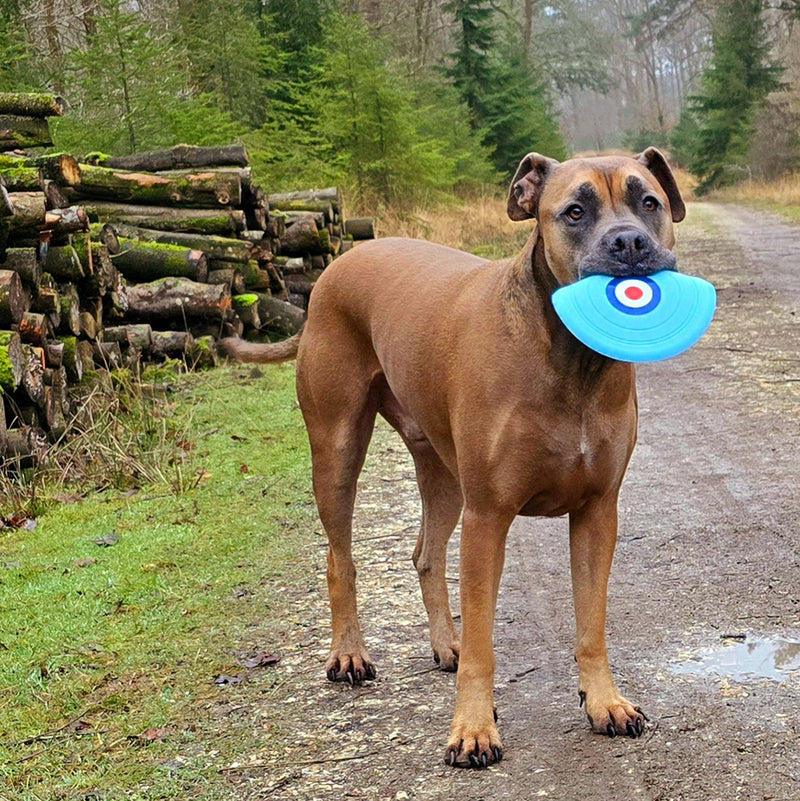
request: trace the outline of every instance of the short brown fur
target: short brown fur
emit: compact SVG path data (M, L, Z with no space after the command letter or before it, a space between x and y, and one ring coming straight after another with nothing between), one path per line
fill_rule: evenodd
M609 360L585 348L561 325L550 304L551 291L580 277L581 264L606 259L611 273L624 271L616 259L630 257L632 266L647 271L673 247L672 222L683 218L683 204L661 154L651 148L636 159L616 157L572 160L561 164L532 153L520 165L508 199L511 219L536 218L537 224L525 249L515 259L493 262L424 241L389 239L366 243L337 259L315 286L303 335L283 345L245 346L229 339L224 346L232 356L267 362L283 359L298 345L297 389L312 448L314 493L329 541L328 576L334 642L325 668L331 680L359 683L376 675L357 617L351 526L356 484L378 412L401 434L413 457L423 505L422 527L413 556L429 618L433 656L444 670L458 670L456 707L445 757L453 765L479 767L501 759L502 746L493 711L493 622L508 529L515 515L569 515L570 550L577 631L575 653L579 671L579 692L593 729L611 735L641 735L645 718L641 710L618 693L607 662L605 636L606 590L617 534L617 496L636 440L637 410L634 368L630 364ZM452 620L445 576L446 545L463 511L460 568L462 635ZM591 230L579 242L563 208L587 182L599 201ZM656 198L658 217L625 201L626 179L633 174L644 183L649 205ZM608 231L644 231L649 252L630 255Z

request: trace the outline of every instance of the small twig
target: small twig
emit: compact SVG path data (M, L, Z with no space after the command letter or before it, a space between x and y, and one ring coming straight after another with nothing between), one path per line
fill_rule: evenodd
M383 754L388 752L392 749L383 749L369 752L357 755L341 757L332 757L312 760L294 761L283 761L283 765L291 767L295 767L316 765L349 761L359 760ZM252 770L267 769L272 767L272 763L251 765L229 766L218 769L220 773L238 772Z

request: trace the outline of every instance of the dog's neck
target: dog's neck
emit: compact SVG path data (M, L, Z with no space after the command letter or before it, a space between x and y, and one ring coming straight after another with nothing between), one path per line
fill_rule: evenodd
M524 248L511 264L505 289L504 297L514 333L527 336L534 332L545 333L546 340L541 343L547 352L547 359L563 374L572 374L578 377L585 388L591 387L618 362L603 356L585 346L571 334L561 321L554 309L550 298L560 284L548 265L542 240L535 228Z

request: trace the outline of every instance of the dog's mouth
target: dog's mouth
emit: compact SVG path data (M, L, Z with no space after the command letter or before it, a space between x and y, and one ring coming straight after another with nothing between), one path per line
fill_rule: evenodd
M593 254L583 258L579 265L579 279L595 274L606 275L613 277L645 277L665 270L678 271L676 258L673 253L663 248L663 252L633 264L629 262L606 258L602 259Z
M630 226L618 226L608 230L602 235L588 254L581 259L578 272L579 278L595 274L608 275L614 277L645 277L664 270L677 271L677 260L674 254L639 228Z

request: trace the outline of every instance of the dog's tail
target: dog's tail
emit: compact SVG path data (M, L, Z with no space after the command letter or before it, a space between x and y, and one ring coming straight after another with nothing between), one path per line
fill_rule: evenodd
M239 362L261 363L278 363L292 360L296 358L302 333L302 329L293 336L280 342L259 344L248 342L239 338L233 337L224 338L219 341L219 349L230 357Z

